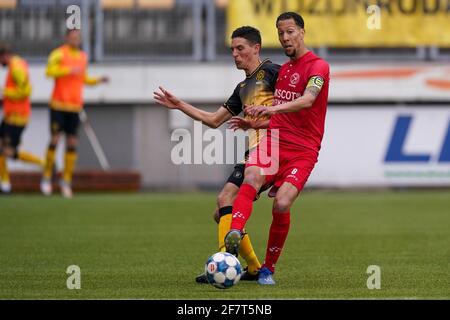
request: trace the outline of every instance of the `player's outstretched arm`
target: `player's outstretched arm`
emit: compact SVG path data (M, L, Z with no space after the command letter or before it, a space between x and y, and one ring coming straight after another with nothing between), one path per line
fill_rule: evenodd
M229 130L230 129L235 131L239 129L245 130L252 129L263 129L268 128L270 120L271 119L259 119L253 120L247 119L240 117L232 117L228 122L229 126Z
M95 77L89 76L86 72L84 78L84 84L92 86L97 85L101 83L108 83L109 81L109 77L107 76Z
M176 109L181 111L191 118L195 120L203 122L206 125L211 128L216 128L218 127L231 118L231 114L226 109L221 107L214 113L205 111L197 108L182 100L173 95L172 93L162 87L159 87L159 91L153 91L154 96L153 97L155 101L159 104L164 106L170 109Z

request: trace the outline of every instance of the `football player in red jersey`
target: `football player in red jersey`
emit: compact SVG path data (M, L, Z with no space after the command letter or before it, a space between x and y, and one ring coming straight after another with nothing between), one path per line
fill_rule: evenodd
M290 60L281 67L275 88L273 107L261 106L248 106L245 111L254 116L271 116L266 137L251 154L246 166L243 183L233 204L231 229L224 240L228 252L236 254L239 249L243 229L252 212L253 199L263 185L273 183L273 187L270 194L275 195L272 212L273 221L270 228L265 261L260 271L258 282L264 285L275 285L272 275L275 271L275 265L278 260L288 234L290 223L290 208L303 188L317 160L323 136L328 97L329 81L329 64L309 50L304 43L305 31L303 18L295 12L285 12L278 17L276 23L280 43ZM272 163L260 160L260 154L269 156ZM279 170L273 171L273 161Z
M214 112L206 112L176 97L172 93L161 87L153 93L156 102L170 109L178 109L193 119L200 121L212 128L216 128L229 120L231 128L254 129L249 131L249 149L246 154L256 147L264 135L265 129L259 131L259 127L266 128L268 124L268 117L255 118L246 115L242 118L237 116L243 111L244 104L265 105L272 107L274 98L273 94L280 66L273 63L268 59L263 60L260 58L261 38L260 31L250 26L243 26L234 30L231 36L231 52L237 69L245 71L245 79L237 84L230 98ZM218 196L215 217L218 227L219 251L225 251L224 238L230 229L232 208L233 201L244 179L245 162L237 164ZM261 265L255 253L248 234L244 232L239 254L246 260L248 265L240 280L257 280ZM197 283L208 283L204 272L195 278Z

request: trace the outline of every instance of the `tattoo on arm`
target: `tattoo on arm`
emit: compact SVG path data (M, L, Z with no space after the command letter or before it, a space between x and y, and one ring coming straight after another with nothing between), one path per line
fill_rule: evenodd
M308 92L316 98L319 94L321 90L321 89L315 86L310 86L306 88L305 93Z
M320 76L314 76L310 78L306 87L305 94L307 91L316 98L319 94L324 84L324 79Z

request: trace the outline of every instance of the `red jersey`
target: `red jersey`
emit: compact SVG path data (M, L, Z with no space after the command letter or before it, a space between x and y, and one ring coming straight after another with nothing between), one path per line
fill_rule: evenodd
M300 146L319 152L324 132L325 119L328 99L329 81L329 64L324 60L317 56L311 51L310 51L295 61L289 61L281 66L275 88L274 99L274 105L285 103L296 99L303 95L307 85L311 77L317 76L321 77L324 81L322 88L314 103L311 107L302 109L298 112L282 113L273 115L270 120L269 129L279 129L279 140L280 148L296 149Z

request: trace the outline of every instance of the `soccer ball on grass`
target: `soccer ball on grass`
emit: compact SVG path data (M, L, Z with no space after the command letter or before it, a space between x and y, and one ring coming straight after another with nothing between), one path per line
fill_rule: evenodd
M233 255L229 253L225 252L219 252L212 255L207 261L205 265L205 272L208 282L215 287L221 289L225 289L229 288L238 283L241 277L242 272L242 268L240 263L238 259Z

